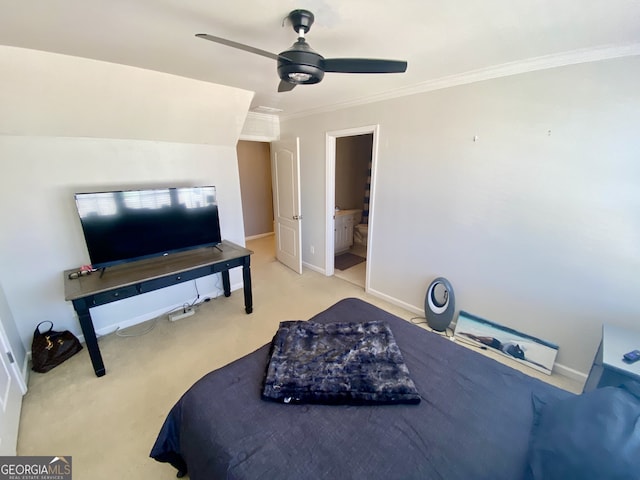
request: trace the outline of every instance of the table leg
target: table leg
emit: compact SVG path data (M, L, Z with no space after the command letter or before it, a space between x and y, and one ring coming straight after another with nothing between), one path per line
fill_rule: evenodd
M251 282L250 261L249 257L246 257L242 272L243 272L243 280L244 284L243 291L244 289L245 310L247 314L251 314L253 309L252 300L252 286Z
M106 372L97 340L94 327L90 313L89 308L84 299L73 300L73 305L78 317L79 322L85 339L85 343L88 350L95 374L99 377L104 376Z
M229 270L225 270L221 272L222 277L223 287L225 297L229 297L231 294L231 292Z

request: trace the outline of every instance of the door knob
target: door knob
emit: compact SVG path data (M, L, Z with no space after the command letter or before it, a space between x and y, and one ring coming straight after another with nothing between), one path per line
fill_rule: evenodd
M295 220L301 220L303 218L302 215L294 215L293 218Z

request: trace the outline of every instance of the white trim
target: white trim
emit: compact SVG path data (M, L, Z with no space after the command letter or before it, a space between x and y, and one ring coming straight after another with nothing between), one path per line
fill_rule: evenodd
M249 141L262 142L269 143L273 141L277 141L281 138L278 136L272 136L256 135L246 134L242 134L239 136L239 140L245 141Z
M581 49L525 59L438 78L374 95L316 108L309 109L288 115L281 114L280 119L285 120L334 111L375 102L467 84L492 79L582 63L587 63L623 57L640 55L640 43L634 43L623 45L608 45L596 48Z
M369 289L367 293L373 296L381 299L389 303L397 306L421 316L424 316L424 310L420 308L407 303L373 289ZM576 370L559 363L555 363L553 367L552 374L556 374L570 379L575 381L585 383L588 376L588 374ZM449 328L454 329L455 325L454 321Z
M244 141L269 142L280 140L280 120L278 116L273 114L268 114L248 111L238 139Z
M284 110L276 107L262 106L261 104L260 106L254 107L249 110L249 113L257 116L261 115L272 116L270 115L275 115L283 111Z
M553 369L553 373L557 373L557 374L579 382L585 383L589 374L581 372L561 364L555 362Z
M381 292L373 289L369 289L367 293L373 296L383 300L391 304L395 305L415 314L419 315L424 316L424 309L417 307L397 299Z
M325 153L326 157L325 198L325 265L324 270L326 276L333 276L335 272L334 260L335 252L335 238L334 234L335 208L335 174L336 152L336 136L332 135L336 132L327 132L325 137L326 149Z
M275 232L266 232L268 233L259 234L251 236L245 237L245 242L247 241L261 239L259 238L264 238L270 236L274 236L275 234Z
M22 383L20 384L23 395L27 394L30 374L30 364L32 356L30 349L25 356L24 362L22 366L22 375L21 379Z
M307 268L314 271L324 275L326 275L326 271L320 267L314 265L303 261L302 263L303 267Z
M163 316L167 316L169 312L179 308L183 306L185 302L181 302L172 306L165 307L161 309L146 313L142 315L97 329L95 332L98 338L114 333L118 329L125 329L150 320L157 318L161 321ZM218 289L210 292L201 292L199 297L204 298L208 297L212 299L225 295L222 289ZM243 283L242 282L231 285L231 290L232 292L243 288ZM81 343L86 343L85 340L84 335L77 335ZM28 355L32 355L30 351Z
M365 286L365 292L369 291L371 266L374 261L372 257L372 242L374 226L374 214L376 174L378 149L379 125L377 124L325 132L326 153L326 166L325 189L326 194L325 213L325 276L331 276L335 274L334 258L335 252L334 226L335 206L335 179L336 145L337 138L368 134L372 134L371 171L371 179L369 201L369 210L367 248L367 256Z

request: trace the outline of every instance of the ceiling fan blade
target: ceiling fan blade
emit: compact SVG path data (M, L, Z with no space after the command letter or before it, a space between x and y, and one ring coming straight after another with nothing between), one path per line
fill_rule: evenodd
M217 43L242 50L252 53L260 55L268 58L277 60L279 57L279 55L257 48L246 45L226 39L207 34L196 34L196 37L201 38Z
M288 82L281 80L278 87L278 92L287 92L293 90L294 87L295 89L296 84Z
M376 59L350 58L336 58L332 59L324 59L324 72L352 73L402 73L406 71L407 67L407 61Z

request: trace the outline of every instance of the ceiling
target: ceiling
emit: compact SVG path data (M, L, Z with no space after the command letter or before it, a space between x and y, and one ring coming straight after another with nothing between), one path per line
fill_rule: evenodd
M195 0L0 0L0 44L54 52L140 67L255 91L252 108L267 107L282 110L281 115L295 115L305 111L321 111L401 94L431 89L456 83L589 60L640 54L640 2L636 0L412 0L255 0L214 1ZM282 24L290 10L304 8L314 12L315 22L305 39L317 52L328 58L342 57L389 58L409 61L405 74L349 74L327 73L320 84L299 86L290 92L277 93L278 79L274 60L197 38L195 33L207 33L276 53L286 50L297 38L291 26Z

